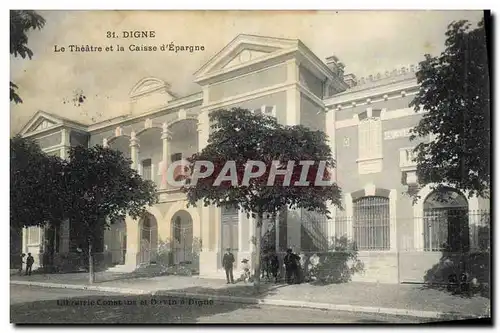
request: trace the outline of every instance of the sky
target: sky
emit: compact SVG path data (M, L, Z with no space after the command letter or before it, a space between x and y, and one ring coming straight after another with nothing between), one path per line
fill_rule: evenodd
M352 73L360 77L420 62L426 52L436 56L443 50L447 26L451 21L465 19L475 23L482 18L483 13L479 11L276 11L272 12L252 11L39 11L47 22L43 30L30 32L28 45L35 54L31 60L11 57L10 77L18 86L23 103L18 105L11 103L11 135L19 132L37 111L41 110L85 123L112 118L129 112L129 92L137 82L146 77L156 77L169 83L173 93L181 97L202 90L193 80L193 74L211 58L240 33L286 38L299 39L322 60L334 54L346 65L346 73ZM173 43L177 45L203 45L206 50L198 52L116 52L88 53L55 52L55 48L66 47L71 44L96 46L140 44L156 45ZM156 39L128 40L106 38L106 31L120 31L140 30L155 31ZM76 91L82 91L87 98L79 107L64 101L71 100Z

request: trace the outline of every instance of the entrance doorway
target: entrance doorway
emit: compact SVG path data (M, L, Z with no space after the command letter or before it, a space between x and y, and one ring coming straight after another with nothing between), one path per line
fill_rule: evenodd
M439 192L437 191L432 192L424 201L424 251L467 252L470 244L469 234L468 201L463 195L452 189L447 189Z
M173 264L192 263L194 258L193 249L193 222L191 216L188 212L184 210L179 210L172 218L172 244L173 260Z

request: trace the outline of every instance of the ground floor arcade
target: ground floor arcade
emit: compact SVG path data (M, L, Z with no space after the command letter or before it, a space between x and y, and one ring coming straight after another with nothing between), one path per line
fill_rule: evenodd
M361 192L345 194L344 201L350 200L343 211L334 211L330 219L304 211L288 210L266 218L262 230L262 242L282 252L288 247L299 253L311 254L328 251L331 238L345 236L355 241L358 251L358 257L364 264L364 271L354 276L352 280L388 283L413 282L424 282L427 273L442 261L445 255L462 255L469 252L483 251L489 247L489 212L481 209L478 198L469 198L456 191L450 191L448 201L444 202L429 188L423 188L421 198L415 203L409 203L409 199L391 191L368 187ZM110 229L103 232L101 251L109 264L131 270L142 264L157 262L167 265L185 264L192 267L204 276L224 276L221 261L224 250L230 247L236 258L236 272L243 257L249 259L251 264L255 261L255 219L236 209L209 207L188 207L184 199L162 203L148 209L148 215L138 220L128 217L111 225ZM22 231L22 249L24 253L31 252L35 258L35 266L40 265L43 248L40 244L46 230L39 228L27 228ZM52 237L60 254L73 251L70 222L64 222L61 226L57 237Z

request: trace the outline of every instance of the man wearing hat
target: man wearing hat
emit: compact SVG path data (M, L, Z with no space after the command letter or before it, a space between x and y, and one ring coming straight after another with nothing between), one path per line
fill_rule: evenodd
M227 284L234 283L233 270L233 265L235 261L234 255L231 253L231 249L227 248L222 260L222 264L225 270L227 282Z

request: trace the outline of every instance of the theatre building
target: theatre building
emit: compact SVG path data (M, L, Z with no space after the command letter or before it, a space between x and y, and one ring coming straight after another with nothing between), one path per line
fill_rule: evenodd
M489 207L488 201L450 189L447 203L440 202L428 186L419 191L420 199L415 203L404 193L416 183L415 167L410 150L421 140L433 140L428 138L409 141L409 130L417 124L424 110L418 113L408 106L418 88L413 65L363 78L344 73L344 65L334 56L321 60L299 40L247 35L239 35L198 70L194 76L200 92L187 96L176 96L174 87L168 85L168 72L153 78L138 78L137 84L131 88L128 114L96 123L82 124L51 114L51 110L39 111L21 131L22 136L35 138L46 152L66 158L68 148L77 145L91 146L102 145L121 151L132 160L132 166L145 178L157 183L160 203L148 208L148 216L137 221L129 217L122 221L115 221L110 230L105 230L96 246L113 270L131 271L141 264L155 261L166 252L168 264L184 263L198 270L201 276L222 276L221 258L225 248L230 247L235 254L238 264L244 257L253 260L255 221L242 212L224 207L187 207L185 195L176 188L170 188L163 179L162 172L168 165L203 149L210 135L209 113L216 109L238 107L273 116L282 124L291 125L301 124L327 133L338 165L334 175L342 191L343 211L332 208L332 219L299 210L285 210L275 218L267 219L263 230L274 230L276 246L280 249L290 248L308 253L326 251L331 237L345 235L356 242L365 271L354 276L352 280L393 283L422 281L426 271L439 260L444 244L458 237L470 250L479 246L481 235L477 231L485 222L481 214L472 213ZM78 246L72 221L65 221L56 233L56 257L70 258ZM22 251L34 253L38 265L44 248L44 229L31 227L22 231ZM457 232L456 223L467 225L468 235ZM459 211L463 218L453 218L451 211Z

